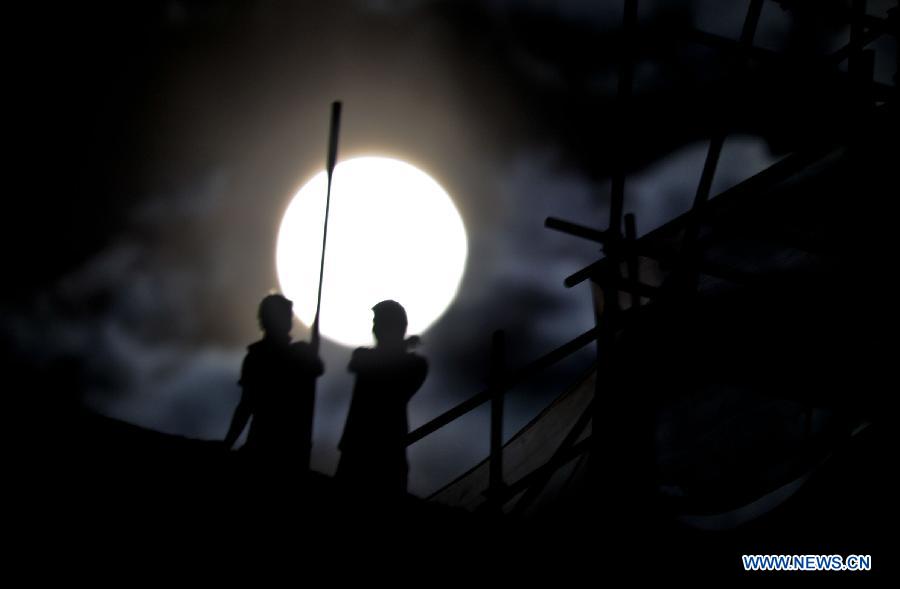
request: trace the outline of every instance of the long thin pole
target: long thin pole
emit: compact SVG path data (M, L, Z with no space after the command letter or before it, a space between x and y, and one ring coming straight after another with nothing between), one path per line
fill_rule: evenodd
M323 231L322 248L318 286L316 312L312 327L311 344L314 351L318 354L320 341L320 333L319 326L326 248L333 172L336 164L341 111L341 101L332 102L329 139L327 158L327 185L325 214Z

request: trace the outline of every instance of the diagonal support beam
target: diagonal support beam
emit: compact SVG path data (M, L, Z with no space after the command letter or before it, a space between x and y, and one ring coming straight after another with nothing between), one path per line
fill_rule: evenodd
M610 235L608 231L598 230L554 217L547 217L545 221L545 227L571 235L592 241L605 244L609 239Z
M709 199L711 189L718 163L724 144L726 133L723 129L712 136L691 210L688 215L688 220L682 244L683 252L689 257L692 253L693 246L699 234L700 216L702 208ZM763 5L763 0L751 0L742 30L739 42L742 48L751 47L759 21Z

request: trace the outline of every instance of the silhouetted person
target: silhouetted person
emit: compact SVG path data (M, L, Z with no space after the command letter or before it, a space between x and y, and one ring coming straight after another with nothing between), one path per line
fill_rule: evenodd
M289 335L292 324L292 302L282 295L274 294L265 297L259 307L258 318L265 337L250 345L242 366L240 382L242 395L224 442L231 449L252 416L252 420L246 443L242 449L254 460L285 469L285 475L308 470L312 436L315 381L324 371L323 364L307 342L292 343Z
M427 362L423 357L407 350L418 338L405 339L407 317L404 308L396 301L386 300L374 306L373 332L377 342L374 348L358 348L353 353L348 370L356 374L355 387L343 435L339 445L341 456L336 475L346 486L348 490L360 496L400 498L406 492L408 468L406 457L405 437L408 432L407 403L421 386L427 374Z

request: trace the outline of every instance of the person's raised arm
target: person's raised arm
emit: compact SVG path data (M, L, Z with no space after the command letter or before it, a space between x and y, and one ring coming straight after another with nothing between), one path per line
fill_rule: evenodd
M426 359L421 356L412 354L413 361L409 371L406 376L406 402L408 402L412 397L422 386L428 374L428 364Z
M325 369L324 364L321 358L307 342L299 342L294 345L304 371L317 377L322 375Z

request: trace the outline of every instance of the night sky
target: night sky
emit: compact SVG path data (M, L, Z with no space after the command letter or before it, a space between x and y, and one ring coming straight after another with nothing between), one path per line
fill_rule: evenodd
M206 439L222 439L240 393L236 382L246 345L259 338L255 309L261 297L277 286L274 250L280 216L298 187L324 166L329 103L341 99L344 110L339 158L376 153L410 161L437 179L454 199L467 228L470 255L457 300L422 337L432 373L409 407L413 427L479 391L486 381L491 331L507 330L511 367L519 366L586 330L594 324L588 284L566 290L561 280L600 256L597 245L542 228L547 215L605 227L613 140L611 133L622 3L386 0L317 3L176 1L18 7L10 19L15 90L10 125L16 156L2 224L8 272L2 306L3 344L9 366L26 374L66 368L65 393L101 413L161 431ZM717 90L729 67L715 52L681 42L679 33L694 28L736 39L748 5L745 0L640 1L639 26L646 40L637 56L626 204L643 234L687 209L696 189L710 133L724 125L730 132L712 190L714 194L766 167L810 137L826 98L804 108L804 93L821 91L756 77L729 96ZM485 456L488 444L487 413L481 410L410 448L412 493L426 494ZM816 13L765 3L755 44L784 52L828 52L846 43L849 31L834 15L849 3L823 2ZM326 373L319 383L313 465L330 474L353 383L346 369L351 349L324 342ZM590 347L508 397L507 435L511 434L592 363ZM897 49L886 40L876 44L876 81L891 84ZM869 13L879 15L893 2L869 2ZM293 337L307 340L309 332L298 323Z

